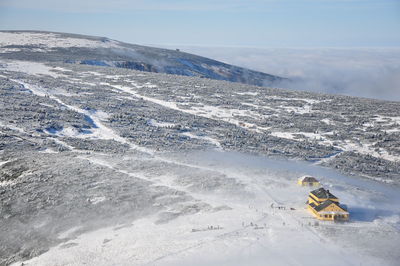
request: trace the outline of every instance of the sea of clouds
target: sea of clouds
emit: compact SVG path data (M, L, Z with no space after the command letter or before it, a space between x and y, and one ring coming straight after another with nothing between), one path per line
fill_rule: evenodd
M179 48L183 51L196 54L232 64L288 78L291 80L274 84L277 87L326 93L347 95L380 99L400 101L400 48L304 48L300 49L286 48L238 48L216 47L203 47L188 46Z

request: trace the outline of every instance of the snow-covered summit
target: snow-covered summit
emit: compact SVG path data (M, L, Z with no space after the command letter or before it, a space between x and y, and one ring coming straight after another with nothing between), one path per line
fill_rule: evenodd
M64 33L60 33L37 31L0 31L0 58L11 59L52 61L123 68L152 72L201 77L219 80L223 80L261 86L270 86L276 81L282 80L282 78L275 76L227 64L210 59L186 53L176 50L170 50L137 45L120 42L106 38Z
M79 37L76 35L64 35L59 33L45 32L6 32L2 31L4 32L0 32L0 47L5 50L9 46L38 46L44 50L48 50L54 48L70 48L75 47L98 48L120 48L118 42L105 38L92 39ZM2 52L8 52L6 50Z

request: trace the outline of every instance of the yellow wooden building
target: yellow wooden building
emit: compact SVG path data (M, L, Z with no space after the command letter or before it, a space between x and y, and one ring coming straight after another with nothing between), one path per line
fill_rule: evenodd
M320 184L318 180L314 177L310 176L303 176L298 179L298 184L304 186L320 186Z
M345 221L349 220L349 213L347 210L346 206L340 204L338 198L333 195L330 191L323 188L319 188L310 192L307 203L308 209L316 218L321 220L338 221Z

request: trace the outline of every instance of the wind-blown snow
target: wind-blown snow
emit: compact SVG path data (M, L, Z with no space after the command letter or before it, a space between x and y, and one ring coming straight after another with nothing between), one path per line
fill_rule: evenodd
M399 211L397 203L400 199L395 189L365 180L344 177L330 171L293 162L270 161L257 157L225 153L205 152L186 155L168 156L169 161L199 169L207 169L219 172L246 185L246 194L239 190L232 194L205 193L200 191L192 191L176 184L176 177L171 173L166 173L160 178L155 178L148 172L144 178L155 186L168 185L177 189L181 188L196 199L215 206L228 206L229 208L213 211L202 210L194 214L182 215L165 223L156 222L159 217L154 215L143 217L123 226L115 225L82 234L55 247L40 256L25 262L25 265L203 265L298 265L314 264L314 254L324 254L318 260L318 265L360 265L384 265L388 262L370 254L370 249L376 246L392 244L398 240L398 233L392 226L398 226L399 220L397 215L386 215L384 210ZM316 221L303 207L309 189L296 185L297 177L305 174L316 175L323 185L331 189L350 209L353 221L343 224L336 224L329 222L320 222L316 225ZM117 171L142 178L138 173L132 173L126 170L119 164L106 157L98 158L85 155L81 158ZM99 204L107 199L100 196L87 200L91 203ZM77 228L72 228L59 236L69 236ZM368 239L365 244L360 238ZM369 212L373 214L370 222ZM277 209L282 205L286 209ZM371 208L368 212L362 208Z

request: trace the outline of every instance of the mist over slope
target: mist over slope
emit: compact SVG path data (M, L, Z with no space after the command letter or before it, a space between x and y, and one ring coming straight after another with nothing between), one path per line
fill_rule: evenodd
M284 78L227 64L210 59L179 51L156 48L124 43L102 37L87 36L74 34L32 31L0 31L0 43L1 51L0 58L59 62L124 68L152 72L201 77L219 80L223 80L261 86L268 85Z
M291 89L336 94L400 101L400 48L282 48L262 48L206 47L185 46L181 48L186 51L236 65L270 73L275 75L287 77L288 79L274 83L273 86Z

